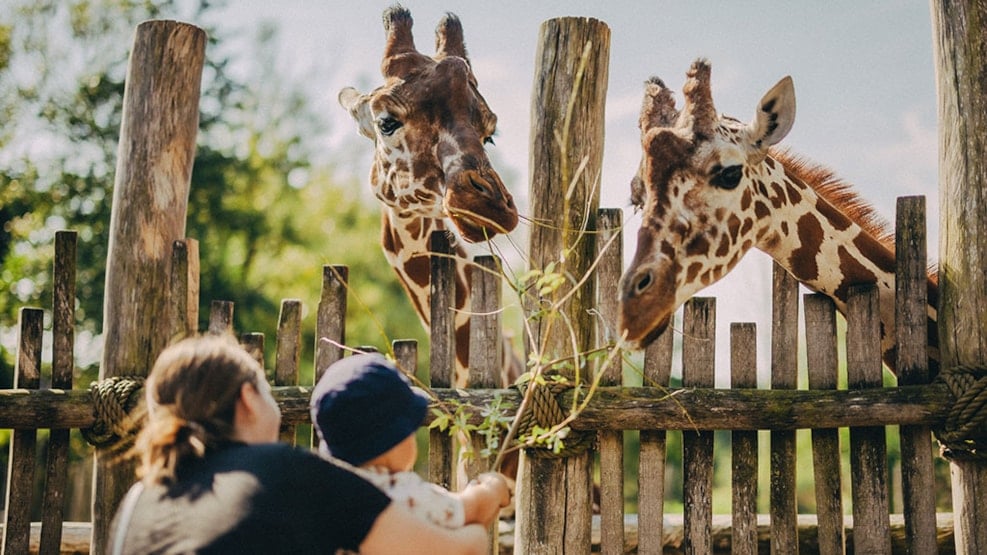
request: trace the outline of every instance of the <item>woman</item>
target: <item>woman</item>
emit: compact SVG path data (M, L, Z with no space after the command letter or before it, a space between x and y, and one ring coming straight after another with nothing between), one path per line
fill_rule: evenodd
M477 524L450 531L423 522L363 479L306 451L277 443L281 414L260 365L230 338L206 336L183 340L162 351L145 384L148 419L132 451L140 457L139 481L128 493L117 512L110 541L115 554L188 553L334 553L339 549L359 550L363 555L390 554L485 553L487 532Z

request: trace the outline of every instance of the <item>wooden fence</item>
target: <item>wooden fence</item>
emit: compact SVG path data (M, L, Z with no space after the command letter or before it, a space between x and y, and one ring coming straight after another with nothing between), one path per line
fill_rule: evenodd
M776 267L772 336L771 389L756 389L756 331L752 323L731 324L731 389L713 389L716 300L694 297L683 309L680 351L672 350L672 331L663 335L644 355L644 387L620 387L611 380L598 390L571 426L577 432L598 433L601 512L590 524L592 540L585 548L610 553L726 552L745 553L772 552L867 553L952 552L952 515L921 509L934 487L930 446L903 459L897 472L912 479L902 481L905 516L890 514L888 484L893 481L885 448L886 426L897 426L923 438L930 445L930 427L943 425L955 398L943 384L882 387L876 291L863 288L852 293L846 323L846 389L838 389L837 318L831 300L816 294L803 298L807 383L797 383L798 324L798 284ZM61 522L61 501L68 486L63 448L69 428L89 428L97 423L90 391L70 388L64 367L72 368L71 305L59 300L74 287L74 233L56 234L56 305L51 310L55 348L50 389L39 389L44 310L22 308L15 389L0 392L0 426L12 428L4 534L4 553L35 552L88 552L88 525ZM286 439L294 440L294 426L308 422L308 387L298 385L302 334L300 301L284 300L279 319L273 385L284 416ZM326 266L317 314L315 367L321 369L344 354L334 343L345 344L346 267ZM808 468L797 468L794 429L812 428L812 469L817 515L797 515L795 477ZM682 430L683 515L665 515L666 432ZM481 421L479 410L500 395L508 415L516 411L522 399L518 391L487 388L463 391L435 387L438 399L470 405L473 422ZM641 430L636 515L624 515L623 430ZM713 451L731 449L732 515L712 515ZM42 522L32 531L30 519L36 461L35 444L38 429L49 429ZM438 483L452 484L454 444L448 434L432 432L428 475ZM196 290L195 250L182 240L174 244L172 291ZM852 511L843 506L839 428L849 428ZM913 218L899 218L899 234L923 233L923 198L905 198L898 206ZM758 430L771 430L771 482L757 484ZM208 332L231 332L233 304L228 301L211 303ZM474 307L480 334L482 318L495 318L499 294L475 296L487 305ZM399 340L393 349L404 368L416 367L416 343ZM901 327L899 341L925 341L924 321L919 325ZM899 268L899 280L925 283L924 265ZM488 277L476 281L477 292L499 289L500 279L494 272L480 272ZM756 514L757 489L770 490L770 515ZM243 334L243 343L259 356L265 347L263 335ZM681 357L681 387L669 387L674 357ZM731 430L730 446L714 443L713 430ZM900 297L900 310L924 310L924 304ZM924 253L899 249L899 260L924 260ZM508 530L500 540L506 553L516 540ZM450 269L444 257L434 257L437 273ZM497 261L481 256L476 263L494 269ZM570 407L572 392L562 392L559 404ZM620 262L603 260L599 275L608 280L606 266ZM434 329L431 337L448 337ZM450 298L438 291L435 299ZM447 248L440 239L433 246Z

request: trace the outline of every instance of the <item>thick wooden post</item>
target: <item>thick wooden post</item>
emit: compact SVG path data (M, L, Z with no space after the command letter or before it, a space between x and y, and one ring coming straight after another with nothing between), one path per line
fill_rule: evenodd
M946 371L958 365L987 365L987 330L983 316L987 311L987 278L983 262L987 254L987 159L984 155L987 142L987 36L983 31L987 22L987 4L981 0L931 0L938 95L940 176L940 276L939 333L942 368ZM957 553L987 553L987 463L974 461L954 461L951 467Z
M589 272L596 255L595 232L603 149L604 110L608 76L610 30L603 22L587 18L562 18L546 21L540 28L532 104L530 201L533 225L530 238L530 268L548 272L550 268L566 278L561 287L535 299L526 299L529 314L537 307L553 306L531 324L534 330L532 343L546 360L574 359L574 348L586 351L594 345L594 320L587 313L596 303L595 280L585 279L574 291L575 283ZM522 453L517 494L517 554L588 553L591 545L590 452L561 459L539 458Z
M202 30L190 25L171 21L147 21L137 27L127 75L115 181L106 277L103 328L105 346L99 373L100 379L124 375L146 375L154 360L169 339L173 315L168 297L172 242L184 237L188 196L199 116L198 106L206 36ZM93 553L108 552L107 532L120 498L135 479L130 465L113 464L113 456L98 452L93 497Z

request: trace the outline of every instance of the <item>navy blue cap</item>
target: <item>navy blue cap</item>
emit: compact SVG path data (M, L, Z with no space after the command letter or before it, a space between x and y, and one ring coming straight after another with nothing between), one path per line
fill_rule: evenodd
M320 450L353 465L360 465L384 453L414 433L424 422L429 399L420 389L412 387L408 378L383 356L372 353L351 355L329 366L313 390L310 407L312 421L320 439Z

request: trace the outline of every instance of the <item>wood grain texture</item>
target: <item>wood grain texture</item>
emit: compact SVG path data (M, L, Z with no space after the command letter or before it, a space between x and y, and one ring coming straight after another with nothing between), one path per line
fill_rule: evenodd
M596 256L595 232L603 151L605 103L608 79L610 32L608 25L591 18L568 17L548 20L540 26L531 104L532 126L530 146L531 180L528 188L532 221L548 225L533 225L529 239L530 269L545 270L553 263L569 280L547 298L525 298L525 310L529 314L568 295L568 299L534 322L532 340L550 360L576 356L572 346L595 346L595 325L584 315L597 304L595 279L574 283L586 275ZM518 532L524 543L516 548L521 554L588 553L590 546L590 456L588 452L559 461L522 456L518 501Z
M939 316L940 357L943 369L959 365L987 365L987 274L983 270L987 256L987 151L987 36L983 31L987 25L987 3L982 0L931 0L934 57L936 65L938 105L940 206L939 269L940 293ZM982 461L952 461L951 466L953 505L956 512L957 552L987 554L987 463Z
M103 349L99 379L127 375L146 375L158 355L171 338L173 316L170 292L172 242L184 237L188 197L198 127L200 90L207 34L195 26L174 21L148 20L137 27L127 71L111 214L103 316L104 344L113 348ZM118 504L135 478L132 464L116 464L112 457L97 452L97 469L93 491L94 551L106 552L108 527Z

